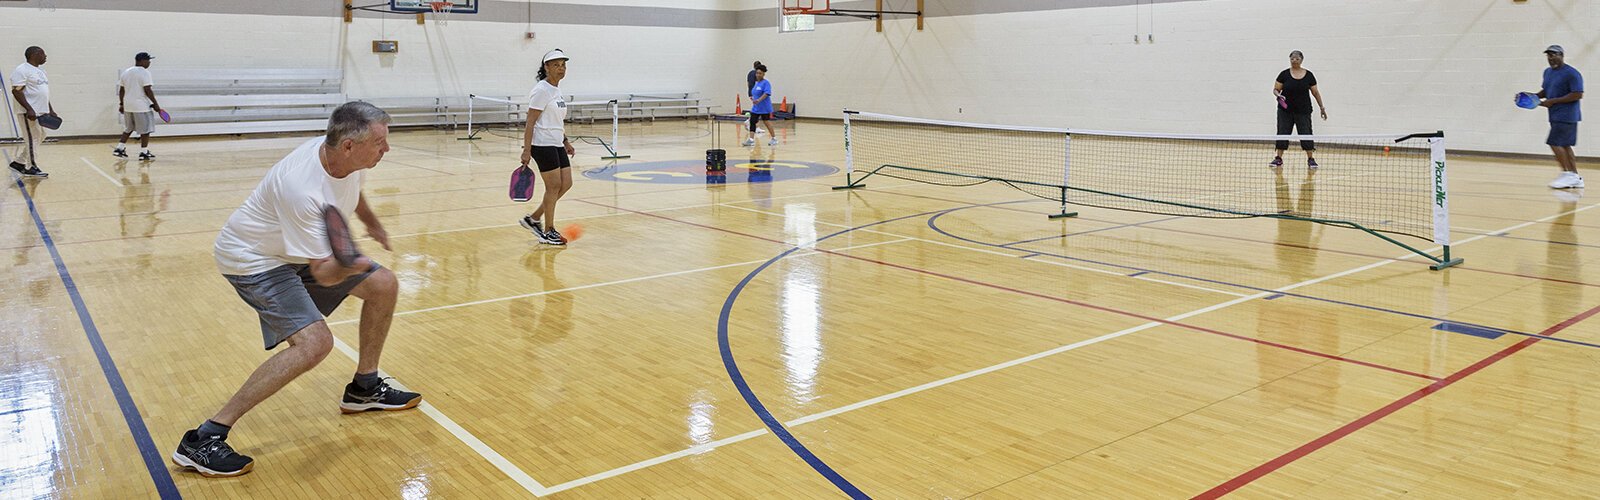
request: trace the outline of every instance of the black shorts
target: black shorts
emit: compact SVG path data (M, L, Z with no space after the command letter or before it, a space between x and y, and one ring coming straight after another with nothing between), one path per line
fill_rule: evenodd
M749 112L750 117L750 121L753 123L757 121L771 121L772 113L757 113L753 111Z
M532 157L536 164L539 172L548 172L562 168L566 168L570 167L570 160L565 151L564 147L556 146L532 146L531 151Z

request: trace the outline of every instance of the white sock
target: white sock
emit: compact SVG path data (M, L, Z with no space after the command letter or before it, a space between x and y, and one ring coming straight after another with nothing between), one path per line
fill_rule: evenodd
M126 146L126 143L120 142L115 146L115 148L114 149L119 151L124 150L125 150Z
M141 154L149 154L150 152L148 148L141 148Z

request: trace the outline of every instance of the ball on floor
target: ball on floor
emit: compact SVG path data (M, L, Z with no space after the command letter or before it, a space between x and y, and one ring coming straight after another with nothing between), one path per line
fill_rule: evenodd
M569 242L574 242L582 237L584 230L582 226L578 224L570 224L561 228L560 232L565 239Z

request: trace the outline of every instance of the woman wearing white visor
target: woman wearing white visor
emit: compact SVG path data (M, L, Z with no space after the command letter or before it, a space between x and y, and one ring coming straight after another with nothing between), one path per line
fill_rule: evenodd
M564 121L567 109L558 87L565 76L568 57L558 48L544 54L536 85L530 92L521 164L527 167L531 161L536 164L545 189L542 201L535 210L520 220L520 224L533 233L540 242L553 245L563 245L567 242L555 227L555 208L557 200L572 187L572 177L569 158L576 152L564 133Z

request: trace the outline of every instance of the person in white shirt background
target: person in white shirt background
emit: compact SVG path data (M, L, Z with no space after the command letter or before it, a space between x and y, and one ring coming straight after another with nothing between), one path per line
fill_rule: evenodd
M120 158L127 158L126 143L133 133L140 134L140 147L139 160L144 161L153 161L156 157L149 149L149 140L153 131L156 115L161 109L153 91L153 78L148 69L153 56L146 52L141 52L135 55L135 65L125 69L119 74L118 93L119 111L124 121L124 131L113 151L113 155Z
M24 132L24 143L18 147L9 165L14 170L26 177L45 177L49 175L38 168L37 161L37 150L45 137L44 129L39 125L38 118L44 115L57 116L49 100L48 76L41 67L47 61L47 55L41 47L31 46L24 51L26 61L17 67L11 75L11 94L20 106L17 120Z

